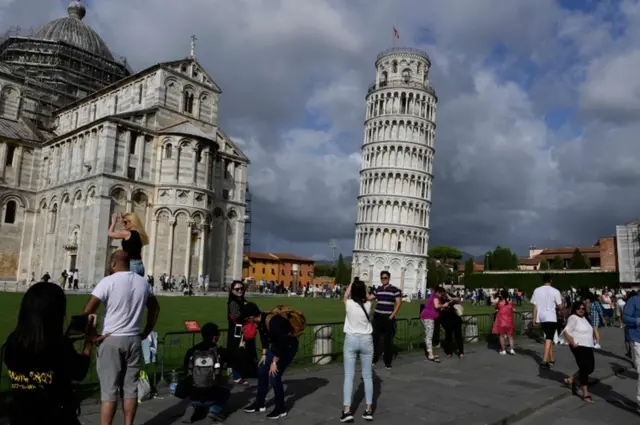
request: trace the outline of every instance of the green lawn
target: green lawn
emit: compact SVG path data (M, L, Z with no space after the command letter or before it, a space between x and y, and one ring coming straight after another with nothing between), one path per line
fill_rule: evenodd
M226 329L226 298L214 297L179 297L159 297L161 310L156 330L159 335L160 346L157 371L167 371L179 368L186 350L195 342L199 341L199 335L190 334L186 332L183 321L194 320L201 325L209 321L216 323L222 329ZM342 323L344 319L344 307L341 301L332 299L285 297L256 297L251 299L265 310L280 304L285 304L304 313L310 325L325 324L331 327L333 336L332 351L333 357L338 357L341 353L343 340ZM420 302L404 303L400 313L395 341L398 350L402 351L420 346L423 338L422 326L417 319ZM15 325L22 293L0 293L0 337L2 344ZM477 319L478 332L482 335L490 333L492 307L475 307L465 302L465 315L480 315ZM315 326L309 326L300 339L300 347L297 360L302 363L309 363L312 358L315 335ZM89 295L68 295L67 317L81 313ZM92 368L85 381L88 394L95 390L95 368ZM4 390L7 384L6 371L2 365L2 376L1 386ZM530 311L530 306L523 306L520 311ZM224 334L221 341L225 341Z

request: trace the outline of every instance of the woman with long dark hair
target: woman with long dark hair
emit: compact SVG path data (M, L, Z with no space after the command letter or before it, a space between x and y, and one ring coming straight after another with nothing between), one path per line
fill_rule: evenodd
M439 319L440 319L445 332L445 340L442 345L447 358L451 358L455 351L460 359L464 359L464 342L462 334L462 323L460 299L451 294L445 294L445 302L447 306L442 308Z
M368 299L366 284L357 278L348 286L344 294L344 300L346 311L344 330L345 335L343 348L344 362L343 410L340 418L341 422L351 422L354 418L351 405L353 392L353 382L355 374L356 358L360 357L362 376L364 383L366 408L362 416L367 421L373 421L373 389L372 364L374 347L372 335L373 329L370 321L371 303Z
M250 371L256 370L257 355L256 352L255 339L246 339L243 332L243 323L241 319L242 310L247 302L245 298L245 287L242 281L236 279L230 286L227 305L228 330L227 335L227 348L232 358L233 370L232 378L234 383L246 385L247 381L244 379L256 375Z
M582 391L582 399L586 402L593 403L593 400L588 391L588 377L594 371L595 367L594 347L598 340L598 334L594 332L594 329L589 321L585 316L586 312L586 307L583 302L577 301L572 305L571 314L568 319L566 327L563 332L574 356L579 370L572 376L566 379L565 382L571 389L573 394L577 394L577 388L579 384ZM578 381L576 384L576 376Z
M68 330L64 333L64 326L66 311L66 297L62 288L53 283L39 282L29 288L22 299L16 327L6 340L4 359L11 382L12 400L9 407L10 423L14 425L79 424L77 417L78 404L72 391L72 381L81 381L86 375L89 369L92 344L91 339L95 334L95 315L75 317ZM87 335L83 353L77 353L69 336L73 333Z
M500 355L507 355L505 354L515 355L513 334L515 330L514 321L514 316L515 310L510 296L507 290L503 289L500 293L499 300L496 305L496 315L492 329L492 333L498 335L500 346ZM505 336L509 341L509 351L506 350Z

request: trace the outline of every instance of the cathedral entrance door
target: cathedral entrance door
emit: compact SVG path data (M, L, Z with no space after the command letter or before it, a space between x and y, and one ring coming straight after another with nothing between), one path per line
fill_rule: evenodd
M69 266L68 270L74 270L76 269L76 265L77 255L75 254L71 254L70 257L69 262Z

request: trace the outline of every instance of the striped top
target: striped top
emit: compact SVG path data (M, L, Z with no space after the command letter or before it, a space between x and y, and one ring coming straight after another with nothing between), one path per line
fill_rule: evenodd
M401 290L394 286L390 284L386 286L380 286L376 287L374 291L374 295L376 299L375 313L389 315L393 313L394 307L397 299L399 299L403 296Z

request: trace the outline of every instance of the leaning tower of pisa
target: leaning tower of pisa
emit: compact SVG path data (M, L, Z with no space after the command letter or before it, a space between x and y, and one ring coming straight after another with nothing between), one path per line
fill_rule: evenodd
M435 114L437 99L434 89L429 84L430 59L425 52L410 48L392 48L379 54L375 62L376 72L375 82L369 87L366 97L366 112L354 250L353 254L352 273L370 284L379 285L379 273L384 270L391 272L391 283L400 288L407 294L414 294L426 288L428 242L429 238L429 220L431 207L432 169L434 154Z

